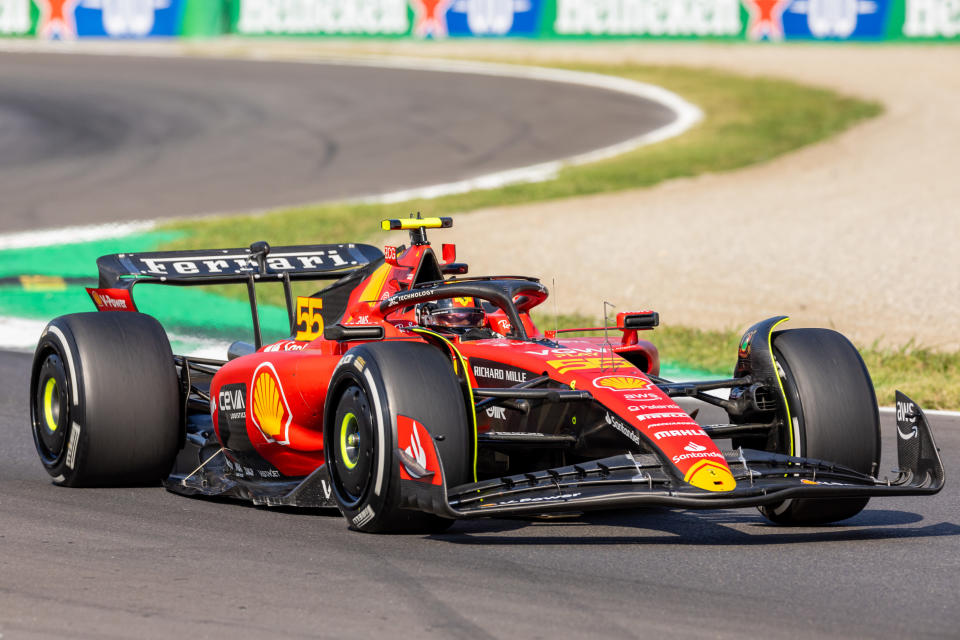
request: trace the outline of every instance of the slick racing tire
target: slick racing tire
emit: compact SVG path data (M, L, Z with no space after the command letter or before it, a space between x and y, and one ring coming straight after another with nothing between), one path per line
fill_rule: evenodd
M367 532L392 533L424 533L445 530L453 521L431 514L400 507L401 486L400 455L398 445L398 415L422 425L422 437L432 441L442 465L442 481L449 487L467 482L470 469L468 461L472 440L460 384L446 355L435 347L421 343L397 341L364 344L351 349L335 370L328 391L324 424L324 453L336 502L352 529Z
M126 486L159 482L169 472L180 441L180 414L178 382L170 345L164 330L154 318L140 313L120 312L95 312L60 316L47 325L37 346L32 367L30 394L32 433L41 462L56 484L68 486Z
M826 329L798 329L775 333L772 340L774 357L779 367L792 423L788 424L781 440L785 443L783 453L837 463L863 473L875 475L879 466L881 451L878 409L873 385L865 364L854 346L842 334ZM859 513L867 504L869 498L845 498L841 499L792 499L759 508L764 516L777 524L792 525L822 524L847 519Z

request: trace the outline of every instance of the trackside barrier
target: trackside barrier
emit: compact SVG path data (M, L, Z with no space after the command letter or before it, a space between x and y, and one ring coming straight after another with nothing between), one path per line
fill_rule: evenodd
M960 42L960 0L0 0L0 36L51 39L101 38L210 37L225 34L249 36L334 36L425 39L461 38L600 39L706 39L710 40L899 42L916 41Z

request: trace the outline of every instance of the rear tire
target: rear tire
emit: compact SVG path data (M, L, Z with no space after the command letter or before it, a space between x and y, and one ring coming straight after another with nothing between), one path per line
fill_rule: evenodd
M68 486L123 486L157 482L168 475L180 442L180 396L172 352L165 331L153 317L137 313L118 312L63 315L49 323L39 341L34 358L30 387L32 433L41 462L56 484Z
M826 329L798 329L775 333L773 337L774 357L779 365L793 425L787 425L781 440L784 444L782 453L837 463L863 473L875 475L879 466L881 450L878 409L873 385L865 364L854 346L842 334ZM808 525L829 523L853 517L866 506L869 498L846 498L842 499L790 499L777 504L760 507L761 513L774 523L786 525Z
M438 532L450 527L452 520L427 513L399 507L401 489L397 439L397 415L404 415L427 428L441 460L446 487L467 482L470 468L468 461L471 443L464 402L459 382L447 357L435 347L421 343L397 341L364 344L351 349L334 372L327 397L324 433L324 453L334 495L340 509L352 529L367 532L392 533Z

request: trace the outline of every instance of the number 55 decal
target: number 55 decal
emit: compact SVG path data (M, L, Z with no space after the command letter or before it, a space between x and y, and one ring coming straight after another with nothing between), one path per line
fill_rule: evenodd
M322 299L298 296L297 299L297 331L295 336L295 340L300 341L311 341L323 334L324 322L320 312L322 305Z

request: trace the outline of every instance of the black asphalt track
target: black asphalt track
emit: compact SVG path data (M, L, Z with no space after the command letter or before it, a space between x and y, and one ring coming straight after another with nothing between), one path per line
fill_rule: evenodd
M794 529L769 526L755 510L688 511L651 509L549 520L490 520L457 522L447 534L431 536L376 536L350 532L339 515L271 510L176 496L160 488L72 489L54 487L36 457L28 428L28 354L4 354L0 358L0 634L5 638L201 638L308 637L565 638L586 637L643 638L956 637L960 616L957 606L960 569L960 495L955 478L960 465L960 425L955 418L931 418L948 473L948 487L936 497L873 500L862 514L842 525ZM895 466L894 423L883 413L884 470Z
M623 141L671 122L676 115L662 105L616 92L561 83L466 74L345 66L230 60L0 53L0 232L79 224L248 210L378 193L449 182L565 157Z

